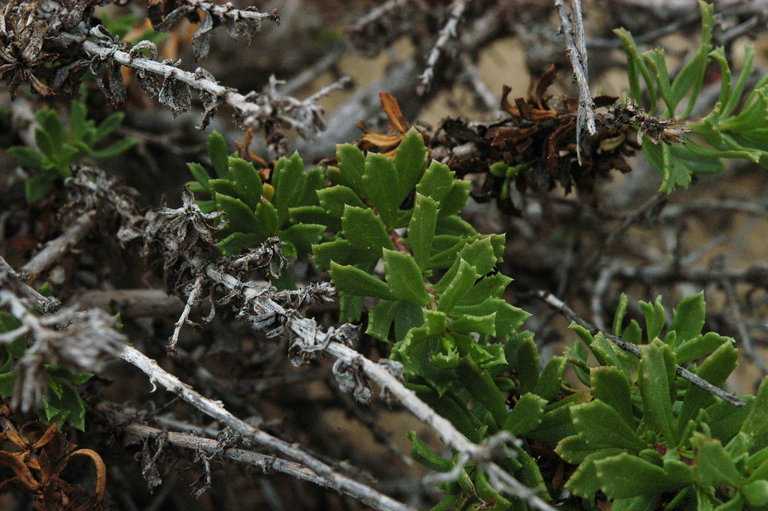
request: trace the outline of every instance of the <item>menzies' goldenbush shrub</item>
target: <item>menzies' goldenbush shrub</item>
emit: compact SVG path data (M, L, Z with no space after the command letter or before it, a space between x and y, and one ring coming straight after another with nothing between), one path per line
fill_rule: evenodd
M573 509L596 509L609 500L615 509L768 509L768 383L741 408L724 402L676 375L679 363L714 385L721 385L736 366L737 353L732 339L713 333L702 334L706 309L702 293L682 301L674 310L670 328L660 299L639 305L644 314L644 328L634 320L625 325L627 301L623 296L614 323L614 335L641 346L639 359L618 348L608 337L572 325L579 339L563 356L552 357L542 369L532 332L518 331L529 315L505 302L502 295L512 280L494 270L503 257L504 236L479 234L458 215L468 200L468 182L457 180L447 166L427 159L427 152L419 132L409 131L393 159L346 144L337 147L337 167L305 173L299 156L278 160L272 179L273 195L268 195L257 171L237 158L227 158L218 135L210 137L211 158L219 174L218 183L194 163L190 167L202 190L212 194L212 202L201 203L207 210L222 209L227 223L224 240L249 239L242 247L274 234L292 243L285 233L302 226L315 232L311 252L317 266L328 271L341 297L341 319L355 322L366 316L368 335L392 344L392 358L402 363L407 386L471 440L480 443L503 431L518 438L498 463L547 501ZM439 484L445 495L435 509L526 509L528 505L498 493L478 464L435 452L412 432L413 456L434 471L458 474L453 480ZM258 219L259 208L274 210L278 220L268 231ZM564 380L567 365L573 366L579 387ZM239 245L218 244L229 254L240 250ZM247 210L248 222L241 222L239 211ZM293 191L290 199L278 199L287 190Z

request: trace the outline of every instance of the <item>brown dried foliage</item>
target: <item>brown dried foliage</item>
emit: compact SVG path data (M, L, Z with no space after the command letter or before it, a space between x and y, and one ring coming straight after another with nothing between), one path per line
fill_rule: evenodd
M55 425L48 427L37 421L26 422L17 428L13 417L8 406L4 404L0 408L0 464L11 471L15 475L0 482L0 489L11 485L30 493L35 511L86 511L102 509L106 483L106 467L100 455L91 449L77 449ZM63 472L71 461L78 456L84 457L90 460L95 470L94 489L92 493L81 486L71 484L62 478Z
M513 103L509 99L510 88L504 87L500 108L509 114L508 118L489 123L469 123L460 119L446 119L436 131L430 143L434 157L439 157L460 175L481 174L485 176L473 193L476 199L483 201L507 195L500 188L509 184L505 179L492 175L488 170L493 163L503 162L511 166L523 166L514 179L515 187L522 192L528 189L539 191L551 190L559 184L569 194L574 188L591 200L596 179L607 176L614 169L624 172L631 170L625 158L639 148L631 134L628 116L616 116L613 111L605 111L597 115L598 134L582 142L580 163L577 155L576 140L576 114L578 107L578 98L547 95L547 90L554 81L556 73L554 66L550 67L530 88L526 98L516 98ZM594 99L596 107L608 107L617 101L615 97L599 96ZM508 212L516 212L510 199L506 199L499 205ZM464 151L454 151L461 146Z

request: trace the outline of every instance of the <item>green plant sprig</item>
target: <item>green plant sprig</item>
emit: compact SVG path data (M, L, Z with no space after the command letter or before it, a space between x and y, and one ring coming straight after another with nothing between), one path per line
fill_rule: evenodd
M640 304L646 327L631 319L625 327L628 300L622 296L614 324L614 335L639 346L640 360L629 355L604 337L572 325L579 339L564 355L551 358L542 369L533 333L519 330L530 315L502 299L511 279L497 272L505 246L503 235L480 235L459 216L468 198L468 183L457 179L447 166L428 159L422 136L413 129L406 134L394 159L361 151L350 143L337 146L337 167L306 172L298 154L277 163L271 185L275 193L267 194L255 168L247 167L227 154L224 140L213 134L208 149L222 185L194 165L189 166L198 181L189 186L214 196L203 207L224 212L231 240L242 226L263 237L270 231L286 239L286 231L306 224L319 231L309 249L317 267L328 271L340 296L341 320L366 322L366 334L392 344L391 358L402 363L406 385L473 442L480 443L503 431L520 439L498 463L549 502L593 510L607 500L618 510L655 509L663 502L667 509L768 509L768 420L768 383L741 408L727 403L675 375L679 363L714 385L721 385L736 366L737 352L730 338L702 331L706 317L702 293L683 300L674 310L669 328L662 301ZM527 509L527 504L497 492L477 462L464 463L457 454L441 455L411 432L412 456L434 471L458 473L457 480L438 484L445 494L435 509ZM236 212L248 207L254 214L263 203L284 220L266 229L257 221L240 225ZM552 466L564 463L570 497L561 501ZM563 379L569 364L579 380L578 387ZM279 198L289 189L292 199Z
M64 366L58 365L44 364L44 370L46 375L48 392L43 397L37 412L40 421L46 424L56 424L61 427L66 423L81 431L85 431L85 415L87 406L76 388L90 379L94 375L86 372L75 372ZM7 399L12 397L18 383L19 372L16 364L25 354L27 350L27 337L23 334L5 345L6 358L0 369L0 398ZM10 332L21 326L20 322L8 312L0 311L0 333Z
M663 143L644 134L642 138L642 148L649 161L662 177L660 191L670 193L679 187L687 188L694 175L720 172L724 167L723 159L744 159L768 167L768 101L768 76L762 78L744 98L747 82L752 70L755 51L753 46L747 44L743 66L736 81L732 83L732 73L723 48L714 48L712 44L714 21L714 5L700 0L699 5L702 17L701 42L695 54L682 68L672 80L669 76L664 51L659 49L640 52L631 34L625 28L613 31L623 44L626 55L631 100L652 115L656 112L658 98L663 102L662 118L684 121L690 133L680 144ZM707 68L716 61L721 70L721 91L713 110L700 119L690 119L705 81ZM686 99L685 108L681 109L681 105Z
M593 335L578 325L570 325L582 340L571 347L567 354L579 379L589 390L592 400L570 407L572 432L557 441L556 452L566 461L578 467L566 483L565 487L591 507L600 493L612 500L614 509L654 509L664 500L666 509L765 509L768 504L768 426L764 420L768 404L768 380L764 381L756 398L749 397L746 407L734 407L675 375L675 364L688 364L701 377L715 385L722 385L737 365L738 353L733 339L710 332L701 333L706 319L703 293L683 299L674 310L670 327L660 296L652 303L640 302L646 328L633 319L624 326L628 300L622 295L613 325L613 334L641 346L641 359L637 360L616 347L601 334ZM598 366L588 363L588 351L597 359Z
M86 157L97 159L110 159L130 149L137 141L130 137L124 138L111 145L97 149L96 145L120 126L124 117L124 113L116 112L108 116L99 124L87 117L87 110L85 102L80 100L73 100L70 105L68 124L66 129L59 115L52 109L42 109L35 115L39 125L35 130L35 140L37 147L17 146L9 148L9 154L21 165L27 168L42 172L26 181L26 198L29 203L37 202L46 196L56 181L72 176L71 166Z

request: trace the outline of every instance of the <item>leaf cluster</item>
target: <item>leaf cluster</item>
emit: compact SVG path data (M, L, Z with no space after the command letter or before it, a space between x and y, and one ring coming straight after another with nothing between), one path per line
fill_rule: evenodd
M503 256L504 236L479 234L458 215L468 200L468 184L439 162L428 162L423 136L413 129L405 134L393 158L344 144L337 147L337 166L306 172L298 155L277 162L268 186L254 166L227 154L224 140L214 133L209 141L209 154L219 177L213 180L200 165L189 164L197 180L191 188L212 194L213 200L200 202L207 211L223 210L229 230L219 247L231 254L272 234L290 242L285 232L303 226L317 232L308 247L317 266L328 271L339 293L342 321L367 320L366 334L392 344L391 358L402 363L407 386L471 440L480 443L501 432L519 438L498 463L547 501L559 502L556 464L565 464L570 500L587 509L596 509L609 500L616 509L654 509L663 503L666 509L726 509L730 506L763 509L768 503L768 437L763 416L768 408L768 383L742 408L727 404L676 375L680 364L714 385L721 385L735 368L738 354L731 338L701 331L706 320L703 294L684 299L673 311L670 327L661 300L640 304L645 327L633 319L625 326L627 299L623 296L614 321L614 335L641 347L639 360L618 348L608 336L571 325L579 339L564 355L551 358L542 369L533 333L519 330L529 314L507 303L502 296L511 279L495 271ZM456 480L439 484L445 495L436 509L527 509L526 504L498 493L476 462L464 463L456 453L444 457L411 432L412 455L434 471L458 473ZM274 211L268 232L259 216L260 206ZM569 364L579 381L579 390L563 378Z
M312 244L318 242L325 231L325 225L311 222L298 223L291 220L295 212L319 206L319 202L316 191L323 187L325 178L323 170L318 168L305 172L304 163L296 153L290 158L280 158L271 169L260 168L228 151L226 142L222 135L214 131L208 138L208 152L215 177L201 164L193 162L186 164L195 179L187 184L193 193L207 195L210 199L197 201L201 210L206 213L221 211L226 222L218 232L221 239L216 246L225 255L235 255L245 249L256 247L269 237L278 236L284 244L283 251L286 256L295 257L310 253ZM271 182L264 182L268 175Z
M720 172L724 167L723 158L745 159L763 166L768 166L768 136L765 126L768 121L768 76L764 77L744 96L750 76L755 53L754 47L747 44L743 66L735 81L723 47L713 48L714 5L700 0L699 5L702 17L701 42L693 57L684 65L674 78L670 78L663 49L654 49L641 53L630 33L623 28L613 31L621 40L626 54L631 100L649 113L654 115L659 99L663 105L661 116L668 119L685 120L689 122L671 124L664 120L649 122L648 116L640 116L636 119L642 138L643 151L652 165L662 176L661 191L670 193L678 187L688 187L693 175ZM721 90L714 108L700 119L690 119L705 81L707 68L715 63L720 67ZM690 136L682 135L690 130Z
M572 493L585 499L588 505L594 505L596 493L600 492L613 501L613 509L654 509L663 501L666 509L765 509L768 504L768 430L764 419L768 405L768 379L763 383L756 398L749 398L746 406L738 408L719 400L700 388L676 376L676 365L685 364L700 377L715 385L722 385L737 365L738 353L731 338L702 330L705 320L705 305L702 293L683 299L674 310L670 326L660 297L652 303L639 302L644 318L644 328L634 319L624 326L628 298L622 296L613 325L613 334L640 346L641 356L639 360L622 351L601 334L593 335L575 324L571 327L581 338L567 353L581 383L587 387L591 401L571 406L571 433L558 441L556 451L565 461L578 466L565 485ZM588 363L588 353L598 361L597 367Z
M112 158L126 151L136 144L135 138L127 137L105 147L97 148L97 144L115 131L121 125L125 113L117 112L111 114L98 124L93 120L87 118L87 110L85 102L80 100L72 100L70 107L70 112L66 128L58 113L50 109L42 109L35 115L39 125L35 130L35 140L37 148L25 146L14 146L9 149L9 153L22 167L41 172L26 181L26 198L29 203L34 203L45 197L57 180L72 177L71 166L77 163L84 158L103 159Z
M61 426L68 424L83 432L85 428L85 414L87 406L76 388L90 379L94 374L83 372L75 372L64 366L45 364L44 371L48 392L42 399L41 406L37 411L39 420L46 424L54 424ZM17 390L18 385L28 385L33 383L23 381L17 364L25 355L28 349L26 336L22 335L4 346L7 357L0 368L0 398L7 399L11 398ZM20 324L16 318L7 312L0 311L0 333L10 332L18 328Z

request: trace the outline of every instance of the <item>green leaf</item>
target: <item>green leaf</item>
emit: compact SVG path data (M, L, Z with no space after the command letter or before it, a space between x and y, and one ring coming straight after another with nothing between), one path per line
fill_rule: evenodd
M497 426L500 427L505 423L508 413L505 403L504 395L501 393L488 372L481 370L471 357L463 356L456 368L456 373L470 394L488 410L490 411Z
M192 162L188 162L187 166L190 172L197 181L199 183L207 189L209 188L210 175L201 164Z
M675 371L676 367L671 349L659 340L654 340L651 344L640 346L641 355L639 384L647 421L656 427L662 434L670 445L677 445L679 437L679 430L673 417L671 396L675 394Z
M216 193L215 198L217 206L224 211L228 219L230 228L242 232L260 232L259 224L259 220L252 210L241 200L224 194Z
M219 177L225 179L229 177L228 170L228 161L229 155L226 142L223 136L215 130L208 136L207 143L208 153L215 171Z
M563 357L558 356L552 357L541 374L535 387L533 393L538 395L548 401L553 399L560 393L563 376L567 363L567 359Z
M499 272L493 275L484 276L479 280L475 282L473 286L458 302L458 306L470 306L487 301L489 297L494 298L501 297L504 291L513 280Z
M603 492L612 499L620 499L653 495L677 489L679 482L670 479L663 469L640 458L627 453L623 453L618 455L596 461L595 464Z
M304 192L297 202L299 205L306 206L315 206L320 204L317 196L317 191L323 189L325 184L325 173L322 168L316 167L307 172L306 177L306 184Z
M99 150L93 150L89 155L95 159L109 159L117 156L125 152L137 144L138 140L132 137L128 137L118 141L111 145Z
M741 493L744 497L751 507L763 507L768 505L768 480L756 480L746 485L741 489Z
M40 125L50 138L51 141L54 147L59 148L63 146L66 136L62 122L57 113L52 110L44 109L39 111L36 117Z
M423 311L422 307L409 301L400 301L394 319L394 325L395 341L402 341L411 329L421 326L423 322Z
M348 187L362 197L365 197L365 191L363 183L363 176L365 173L365 168L366 158L362 151L352 144L339 144L336 149L336 157L339 164L339 183Z
M93 373L85 372L75 372L65 366L57 365L50 365L46 364L45 368L48 375L57 378L59 378L75 385L80 385L90 380L94 375Z
M661 331L666 322L666 315L662 303L662 297L658 295L653 304L646 302L639 302L639 306L644 316L646 324L647 341L650 342L655 338L660 336Z
M428 309L422 310L423 316L425 332L429 335L436 335L444 333L448 326L448 316L441 312Z
M704 81L704 76L708 63L709 54L712 49L711 43L714 21L714 5L704 2L699 2L702 19L702 30L701 41L698 51L689 62L685 64L672 83L671 92L672 99L675 105L688 95L689 99L687 107L681 118L688 118L694 107Z
M198 200L197 203L203 213L210 213L218 211L215 200Z
M657 100L656 89L651 73L646 64L630 32L625 29L621 28L613 31L614 33L621 41L627 56L628 66L635 71L633 80L630 80L630 85L632 96L635 102L640 105L650 105L645 108L651 113L655 112ZM638 72L642 76L648 92L650 96L650 103L644 103L638 79L636 73ZM633 75L629 75L631 79Z
M338 239L327 242L313 245L312 249L315 261L321 269L327 270L330 266L331 261L335 261L341 264L360 263L356 260L357 251L353 250L351 244L346 239Z
M278 217L281 225L288 217L288 208L297 205L296 202L303 194L306 183L306 175L303 161L296 151L289 159L281 158L284 162L278 169L277 163L275 169L276 175L273 179L273 184L275 187L275 193L272 201L278 213Z
M11 371L4 373L0 374L0 397L5 398L10 398L13 394L17 379L17 371Z
M29 179L25 184L25 193L27 202L31 204L40 200L47 195L56 179L49 174L40 174L42 175L35 176Z
M463 259L460 259L457 271L446 287L444 291L440 294L438 304L438 310L446 313L450 312L462 297L473 285L476 280L479 276L474 267Z
M251 233L234 232L216 244L216 246L224 256L234 256L240 254L244 249L257 247L261 243L264 241L265 237L261 234Z
M256 208L255 215L258 227L258 232L260 232L266 236L272 236L278 233L280 225L277 210L270 201L261 201Z
M744 46L745 52L742 68L735 84L731 92L728 102L723 105L720 113L721 117L725 118L729 117L734 110L738 107L742 100L745 87L748 79L751 74L753 61L755 56L755 50L752 45L748 44ZM744 104L749 104L758 88L757 85L746 99Z
M752 404L749 414L741 427L740 431L751 435L753 442L752 450L757 451L768 446L768 376L763 380L758 390L755 401Z
M665 59L665 53L663 49L652 49L642 54L646 59L653 74L660 94L667 107L664 113L665 117L673 117L676 105L672 97L672 91Z
M444 236L438 235L433 238L433 254L429 257L428 268L447 268L454 264L456 259L456 255L466 244L466 238L459 236ZM455 242L451 245L447 243L452 241Z
M546 411L539 426L534 430L524 435L529 439L541 441L553 445L557 444L561 439L575 434L570 412L569 406L564 405L553 410Z
M494 237L490 236L482 236L463 247L459 254L461 258L465 260L473 266L479 275L484 275L491 271L500 259L497 255L494 245Z
M37 170L43 170L44 158L42 154L33 148L24 146L15 146L8 149L8 153L15 159L18 164L24 167Z
M436 233L443 235L447 234L465 238L470 238L476 236L477 232L470 223L462 219L458 216L449 216L437 219Z
M675 350L675 356L678 364L683 364L700 358L708 355L712 353L725 343L734 344L735 340L732 338L723 336L709 331L707 334L694 337L682 343L679 343Z
M121 125L125 115L123 112L115 112L106 117L96 128L91 142L93 143L97 142L113 132Z
M439 472L449 472L454 465L451 461L436 454L420 439L415 431L409 431L407 435L408 439L412 442L411 456L419 462L423 464L430 469Z
M334 283L338 290L352 295L363 296L369 296L388 300L392 300L396 298L390 290L387 284L366 272L353 266L338 264L331 261L330 273Z
M312 245L320 241L326 229L324 225L312 224L301 224L293 225L280 233L280 238L295 245L300 253L309 253L312 249Z
M35 131L35 140L36 144L42 153L58 165L58 160L57 156L60 146L55 146L51 136L44 130L38 127Z
M590 381L594 397L609 405L620 415L627 425L634 425L635 421L632 409L632 402L630 388L630 382L626 374L615 367L601 366L590 368Z
M695 462L693 466L694 477L697 483L702 486L718 486L722 484L737 486L744 484L746 480L739 472L731 458L718 440L707 438L697 432L691 440L692 445L696 448Z
M451 171L448 166L433 159L416 188L416 192L429 197L440 203L448 196L453 186L455 173Z
M469 334L473 333L477 333L481 335L496 336L496 312L482 316L465 314L457 315L457 318L449 325L449 329L454 332Z
M467 181L454 181L454 182L448 194L440 203L440 217L444 217L455 214L461 211L464 207L466 205L469 194L470 183Z
M517 371L520 384L521 393L528 393L533 391L537 384L539 379L539 366L538 351L535 342L531 335L521 339L517 352Z
M677 331L677 344L699 335L704 325L706 308L703 291L682 300L674 309L673 318L671 329Z
M81 431L85 431L85 421L86 405L75 388L69 384L64 384L62 397L58 405L67 416L67 422L75 428Z
M392 160L385 156L373 153L368 153L365 163L365 173L363 177L363 182L366 194L377 210L388 229L396 227L397 214L400 203L398 199L399 180L396 168Z
M340 321L349 322L356 322L360 321L364 304L364 296L349 295L340 291L340 316Z
M293 224L307 223L325 225L332 231L337 231L341 229L340 220L329 215L322 207L315 205L306 205L290 208L289 211L289 221Z
M385 272L390 291L397 298L408 301L421 306L425 306L431 302L431 298L426 289L422 274L414 259L410 255L384 248L383 253Z
M370 208L363 208L351 206L346 206L342 218L342 232L345 238L357 249L369 253L377 259L381 257L382 253L382 249L394 249L395 247L380 217L375 214Z
M601 490L601 485L594 462L595 460L619 454L618 449L605 449L607 450L594 451L580 462L577 469L570 477L565 486L572 493L583 498L592 498ZM566 441L579 437L569 437L558 443L558 450Z
M621 448L635 453L646 446L619 412L609 405L598 400L592 402L571 407L571 414L573 418L573 424L580 437L593 449L614 448Z
M623 320L627 312L628 298L625 293L621 293L619 301L615 314L613 323L612 328L613 335L621 337L622 333L622 328Z
M240 158L228 157L228 166L230 177L234 181L239 198L254 211L257 207L261 198L263 185L259 174L253 164Z
M373 307L369 312L366 334L370 335L375 338L388 343L391 340L389 336L392 325L399 303L398 301L383 300Z
M492 510L503 510L512 508L512 503L494 488L487 479L486 475L480 469L474 473L474 486L477 494L484 503L494 503ZM523 453L521 453L522 458Z
M413 190L421 178L424 170L427 151L422 136L415 128L411 128L406 134L398 147L395 161L395 165L398 175L398 206Z
M69 123L69 127L73 138L78 139L82 139L84 133L88 126L86 106L84 102L77 100L72 100L70 104Z
M546 400L533 393L526 393L521 396L510 413L509 412L502 428L514 435L520 435L528 432L536 428L542 421Z
M217 194L222 194L227 195L234 198L238 197L238 193L233 181L231 181L228 179L209 179L209 187L211 191Z
M427 268L432 247L432 241L434 237L439 208L438 203L432 199L418 193L416 195L414 208L408 228L408 240L409 246L419 267L423 270Z
M677 158L673 157L673 152L672 147L664 143L661 143L662 157L662 182L658 190L667 193L672 193L678 187L687 188L691 181L691 170L687 167Z
M317 191L317 195L321 205L328 213L334 217L341 218L347 205L362 208L367 207L360 199L353 189L342 185L338 185Z
M197 193L202 193L207 192L207 189L197 181L189 181L184 185L188 187L190 192Z

